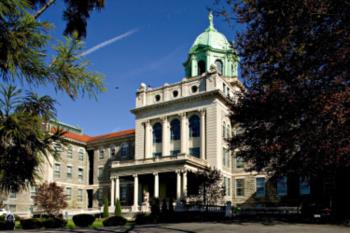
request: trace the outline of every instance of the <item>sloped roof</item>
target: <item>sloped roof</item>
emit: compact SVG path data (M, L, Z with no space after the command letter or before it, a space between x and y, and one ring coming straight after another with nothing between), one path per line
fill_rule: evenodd
M87 143L92 142L108 139L116 138L135 134L135 130L134 129L130 129L128 130L124 130L110 133L106 134L99 135L95 136L91 136L83 134L79 134L71 132L66 132L64 135L64 137L78 141Z

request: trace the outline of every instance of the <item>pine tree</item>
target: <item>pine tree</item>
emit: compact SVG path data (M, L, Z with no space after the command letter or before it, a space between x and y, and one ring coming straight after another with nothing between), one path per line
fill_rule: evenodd
M121 208L121 204L119 199L116 199L115 204L115 211L114 212L115 216L122 216Z
M109 217L109 205L108 198L104 198L103 213L103 217L105 218Z

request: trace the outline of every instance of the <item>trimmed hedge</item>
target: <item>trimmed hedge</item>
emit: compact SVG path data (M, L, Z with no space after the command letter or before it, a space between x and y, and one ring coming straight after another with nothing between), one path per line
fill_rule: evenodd
M95 220L95 217L93 215L89 214L77 214L79 215L74 215L72 219L75 225L81 227L87 227L92 224Z
M125 225L127 221L126 219L120 216L114 216L110 217L104 220L103 223L104 226L116 226Z
M43 225L41 219L33 218L29 219L21 219L20 222L23 229L39 229L43 227Z
M48 218L42 219L42 224L44 227L49 229L50 228L62 228L66 226L67 221L62 218L56 218L50 217L52 218Z
M13 224L15 223L11 223L1 220L0 221L0 230L13 230L15 225Z

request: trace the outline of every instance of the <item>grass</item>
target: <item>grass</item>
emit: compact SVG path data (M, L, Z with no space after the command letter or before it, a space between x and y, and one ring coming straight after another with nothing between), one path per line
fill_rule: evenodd
M95 228L93 229L103 227L103 219L96 219L90 227L91 228Z

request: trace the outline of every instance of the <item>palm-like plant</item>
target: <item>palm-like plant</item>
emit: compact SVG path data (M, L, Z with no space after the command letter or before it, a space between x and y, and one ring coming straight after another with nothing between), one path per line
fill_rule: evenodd
M53 146L54 142L61 143L61 139L64 132L58 129L53 132L46 131L45 125L55 116L55 102L50 96L44 96L40 97L33 93L27 93L22 96L22 90L10 85L8 87L0 86L0 179L0 191L18 191L26 187L30 184L34 184L38 176L40 170L39 166L51 153L56 159L58 155Z

